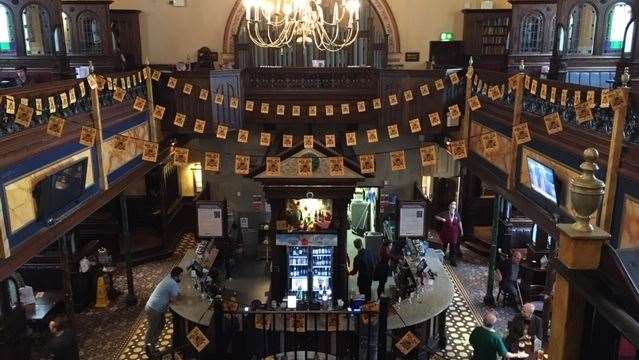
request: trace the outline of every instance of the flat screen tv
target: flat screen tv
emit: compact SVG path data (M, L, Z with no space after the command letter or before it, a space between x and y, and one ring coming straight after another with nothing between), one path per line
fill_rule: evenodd
M48 176L36 185L34 192L34 196L37 203L37 212L39 220L47 220L57 212L79 200L84 193L88 159L84 158Z
M558 184L556 175L553 169L529 157L527 160L528 169L531 186L534 191L556 204L558 201Z

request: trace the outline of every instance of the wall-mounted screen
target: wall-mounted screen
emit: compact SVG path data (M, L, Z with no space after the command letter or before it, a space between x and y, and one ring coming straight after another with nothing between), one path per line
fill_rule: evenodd
M530 183L533 190L554 203L557 204L558 200L557 191L557 180L556 175L553 169L529 157L528 156L527 161Z

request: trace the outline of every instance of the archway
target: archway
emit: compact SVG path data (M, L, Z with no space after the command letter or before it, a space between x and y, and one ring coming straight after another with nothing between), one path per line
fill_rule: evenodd
M378 15L385 31L388 35L388 62L392 63L401 61L401 52L399 32L396 21L387 0L369 0L370 4L374 8ZM236 0L227 21L224 34L223 47L224 52L222 56L223 63L232 63L234 60L235 44L233 40L234 35L237 33L242 20L245 16L245 11L242 0Z

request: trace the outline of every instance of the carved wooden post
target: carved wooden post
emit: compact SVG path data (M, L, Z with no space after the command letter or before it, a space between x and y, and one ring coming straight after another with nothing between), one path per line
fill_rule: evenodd
M606 175L606 193L604 197L600 226L607 231L611 231L612 217L617 188L618 172L624 139L624 132L628 111L629 96L630 90L628 83L630 79L629 68L626 67L621 77L622 85L621 89L626 100L625 105L614 111L613 120L613 127L611 136Z
M560 236L558 243L558 259L562 265L571 270L592 270L598 268L603 243L609 239L610 235L600 228L593 227L590 223L590 218L600 205L604 194L605 185L593 175L598 168L596 162L598 155L596 149L591 148L584 151L584 161L580 167L583 171L580 176L570 181L570 195L576 219L575 224L559 224ZM549 351L550 359L576 360L581 358L581 343L583 338L586 302L582 295L578 294L574 285L558 270L554 288L554 295L552 303L552 327Z
M96 137L95 141L96 151L96 156L98 168L98 183L101 190L108 190L108 182L103 159L103 133L101 111L99 96L99 90L97 87L94 89L90 89L92 110L93 127L96 129ZM95 76L93 64L90 60L90 76Z
M523 114L523 104L525 69L524 61L522 60L519 67L520 72L516 75L517 77L513 110L513 127L521 123L521 121ZM515 179L517 171L516 167L518 146L511 134L512 157L510 163L510 170L508 176L507 187L509 190L513 190L515 186Z
M472 55L469 60L469 65L467 69L466 77L465 100L465 106L463 122L461 125L461 139L465 139L469 147L469 142L471 127L470 123L471 121L470 117L471 113L470 107L468 103L468 99L472 96L473 78L474 74L473 60Z
M145 64L145 68L144 70L146 73L147 103L149 107L149 121L150 141L157 142L159 141L159 130L158 126L157 121L153 116L154 107L153 85L153 81L151 77L151 72L150 63L147 57Z

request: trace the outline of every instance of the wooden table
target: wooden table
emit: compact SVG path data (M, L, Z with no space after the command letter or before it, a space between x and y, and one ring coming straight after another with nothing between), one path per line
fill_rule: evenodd
M38 297L36 292L36 300L35 304L25 305L25 312L28 324L38 328L46 328L54 310L58 305L62 303L64 297L62 291L47 291L42 294L43 295Z

